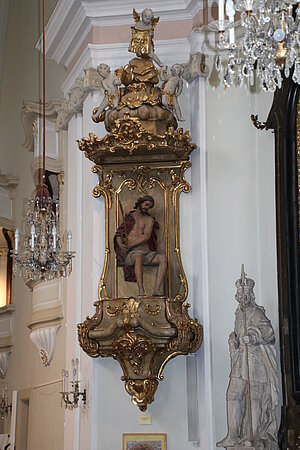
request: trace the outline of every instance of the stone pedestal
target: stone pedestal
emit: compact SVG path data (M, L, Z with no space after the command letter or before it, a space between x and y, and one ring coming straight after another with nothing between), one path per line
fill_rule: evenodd
M239 446L235 446L233 447L227 447L227 449L234 450L259 450L255 448L257 447L250 446L252 447Z

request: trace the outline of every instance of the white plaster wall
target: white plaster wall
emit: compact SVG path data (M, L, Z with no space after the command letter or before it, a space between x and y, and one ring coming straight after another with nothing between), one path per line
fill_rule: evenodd
M1 161L0 166L1 173L10 173L20 177L16 192L16 225L22 229L22 223L24 211L24 200L32 194L34 186L30 171L30 165L33 155L22 146L24 135L20 118L22 104L23 100L39 101L41 97L42 85L40 76L41 66L41 57L35 46L41 31L41 16L40 1L9 0L9 12L4 49L4 56L2 68L0 100L0 137L1 141L0 152ZM31 293L21 279L13 279L12 302L15 306L14 329L14 346L8 362L8 369L6 380L10 394L12 389L18 390L37 387L46 383L53 383L53 389L49 388L41 402L37 396L29 413L38 414L43 410L43 417L47 417L49 421L32 418L31 438L33 444L29 449L34 450L41 450L40 442L43 436L47 434L45 427L50 426L59 427L54 434L55 440L50 445L62 450L61 436L63 429L64 410L59 408L54 417L52 398L50 394L56 386L55 382L61 377L61 370L64 365L65 346L64 348L65 336L64 328L60 330L57 337L57 345L51 365L47 368L43 366L37 349L30 340L27 325L30 318L31 304ZM46 67L47 73L46 98L58 98L60 94L60 86L64 78L64 70L51 61L47 61ZM46 16L48 17L57 0L46 0ZM44 450L51 448L44 442Z
M234 284L239 277L242 263L248 276L256 281L255 293L258 304L262 304L274 327L278 346L278 314L275 217L274 139L272 132L259 131L251 124L250 113L259 114L260 121L266 120L272 101L272 95L261 92L251 94L248 89L234 87L226 90L220 85L214 88L209 79L206 86L207 108L207 200L208 224L209 297L211 324L211 343L213 367L212 373L213 391L213 412L215 424L215 440L219 440L227 434L225 397L230 369L230 361L227 341L234 324L234 314L237 304L234 298L236 290Z

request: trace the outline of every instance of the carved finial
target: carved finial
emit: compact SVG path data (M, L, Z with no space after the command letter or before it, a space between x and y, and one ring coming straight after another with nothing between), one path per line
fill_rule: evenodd
M241 277L242 285L245 285L245 277L246 275L244 269L244 264L242 264L241 269Z

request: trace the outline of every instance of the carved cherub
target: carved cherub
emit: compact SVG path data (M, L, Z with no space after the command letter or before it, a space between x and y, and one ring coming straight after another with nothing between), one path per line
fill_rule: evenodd
M182 116L180 107L177 98L181 95L183 88L183 82L181 77L183 69L181 64L174 64L171 69L170 74L167 74L167 70L165 66L160 73L160 77L163 82L161 89L163 93L162 98L162 103L165 108L174 113L177 118L181 122L186 120Z
M154 51L154 45L153 41L154 33L154 28L157 24L159 20L159 17L155 18L152 9L147 8L142 11L141 17L134 8L133 11L133 16L135 21L135 25L131 27L132 29L132 37L131 42L129 47L129 51L136 53L137 56L142 57L148 57L156 63L159 67L163 67L164 65L157 56Z
M102 79L101 83L105 94L103 99L99 107L93 110L92 118L96 123L104 119L103 114L106 108L108 108L112 110L117 108L119 101L119 91L118 86L122 84L120 79L113 73L111 72L110 67L106 64L101 64L97 66L97 70Z

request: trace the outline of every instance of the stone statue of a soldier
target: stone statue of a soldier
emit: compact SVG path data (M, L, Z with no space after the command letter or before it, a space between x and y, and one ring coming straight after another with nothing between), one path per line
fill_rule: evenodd
M246 277L242 266L242 277L235 283L237 290L235 297L239 304L236 310L234 331L229 335L229 346L231 361L230 381L228 386L226 398L227 402L227 414L228 432L226 437L217 443L217 447L232 448L252 448L266 450L278 450L277 431L278 433L275 411L278 401L278 381L274 331L263 307L256 304L253 289L255 284L253 280Z

